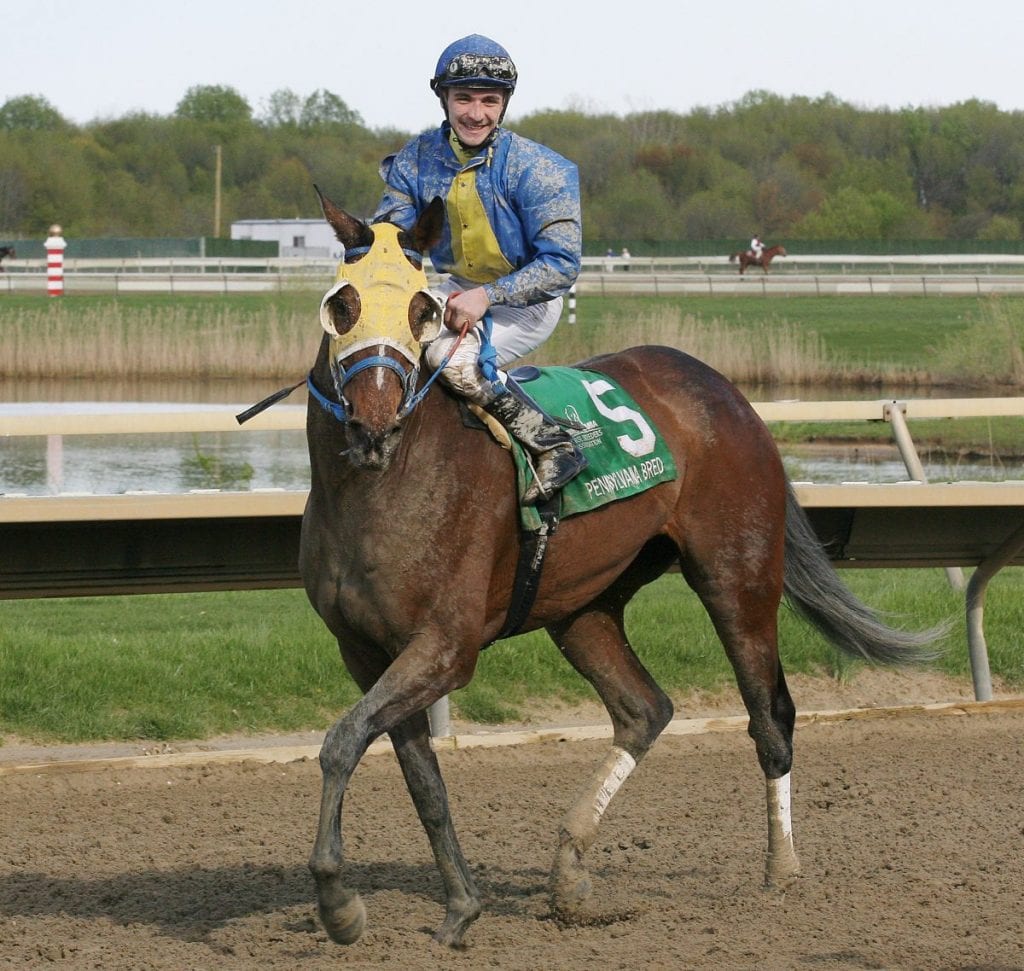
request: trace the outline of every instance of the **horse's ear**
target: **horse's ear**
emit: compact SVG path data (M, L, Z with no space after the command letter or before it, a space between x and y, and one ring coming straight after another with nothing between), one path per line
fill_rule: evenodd
M334 230L336 238L348 249L358 246L366 246L372 244L372 232L365 223L344 211L322 193L318 186L314 185L326 220Z
M320 310L320 321L325 332L332 337L341 337L354 327L360 315L361 303L358 293L353 286L343 281L330 289L322 300Z
M429 251L440 239L444 228L445 212L445 204L443 198L435 197L418 218L412 230L412 234L415 246L422 253Z

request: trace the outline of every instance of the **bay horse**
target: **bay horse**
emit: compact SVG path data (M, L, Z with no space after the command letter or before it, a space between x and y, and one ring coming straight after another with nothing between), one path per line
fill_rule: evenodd
M755 256L750 250L743 250L732 253L729 257L729 262L739 262L739 272L742 276L747 266L760 266L766 275L773 259L778 256L785 257L787 253L783 245L777 245L772 247L763 249L760 257Z
M0 246L0 272L4 272L4 269L2 265L3 260L9 257L12 258L16 258L16 252L14 246Z
M443 882L446 913L433 939L456 948L481 910L481 897L457 838L428 723L427 707L471 681L481 650L499 636L510 608L521 536L512 460L484 431L464 425L457 400L421 371L418 344L439 331L442 308L427 289L421 259L442 231L446 207L437 198L408 232L388 223L367 225L321 195L322 209L347 254L319 315L325 332L308 379L307 433L312 481L301 530L300 569L310 602L337 640L343 661L364 694L327 732L319 757L322 774L320 817L310 861L322 924L333 941L351 945L365 930L366 906L344 878L342 807L348 782L371 741L388 733ZM539 587L522 631L543 628L603 701L615 730L607 756L584 785L559 826L549 887L553 915L577 920L591 884L583 859L611 799L672 718L673 703L648 672L626 637L624 609L637 590L676 565L707 611L734 669L768 794L766 882L780 888L799 871L791 828L790 787L795 711L777 651L777 612L782 597L842 651L882 663L922 660L939 634L895 631L842 585L794 496L770 432L740 392L718 372L679 350L644 345L584 362L623 385L666 439L679 472L676 479L561 522L551 539Z

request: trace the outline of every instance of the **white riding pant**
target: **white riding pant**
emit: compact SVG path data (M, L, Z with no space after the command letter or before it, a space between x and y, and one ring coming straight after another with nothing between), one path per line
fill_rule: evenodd
M550 337L560 319L563 299L556 299L524 308L495 305L489 308L493 323L491 341L496 351L498 368L503 368L530 353ZM478 322L466 335L441 373L440 379L457 394L482 406L493 400L495 391L480 369L479 358L483 340L483 324ZM426 361L432 369L439 367L458 339L457 333L442 326L441 334L426 348ZM475 286L449 277L437 288L443 295Z

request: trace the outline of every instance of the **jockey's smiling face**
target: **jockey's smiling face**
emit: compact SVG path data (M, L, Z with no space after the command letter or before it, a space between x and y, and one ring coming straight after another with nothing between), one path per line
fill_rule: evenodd
M502 91L492 88L451 87L446 91L448 119L461 143L470 148L481 146L498 125L505 103L505 96Z

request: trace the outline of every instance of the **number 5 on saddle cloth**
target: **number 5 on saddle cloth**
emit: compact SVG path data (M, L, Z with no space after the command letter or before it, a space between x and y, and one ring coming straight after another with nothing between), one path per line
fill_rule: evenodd
M676 464L661 434L628 393L619 384L601 372L565 367L527 367L511 370L509 377L516 387L513 393L525 393L524 384L529 384L529 395L540 409L570 428L575 443L587 456L588 466L553 498L539 507L520 504L521 544L512 600L504 627L497 640L514 635L528 615L539 585L547 544L561 518L581 514L617 500L633 496L678 476ZM488 426L505 447L510 448L517 470L517 491L521 495L533 474L526 451L519 444L488 422Z

